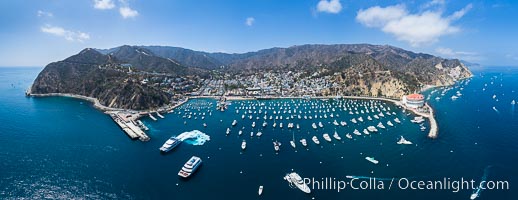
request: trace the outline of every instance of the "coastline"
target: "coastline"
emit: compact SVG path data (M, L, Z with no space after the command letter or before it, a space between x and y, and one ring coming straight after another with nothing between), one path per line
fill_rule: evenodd
M142 110L140 111L128 109L114 108L102 105L97 98L89 97L80 95L65 93L31 94L29 88L25 95L32 97L43 97L58 96L71 98L75 98L85 100L93 103L94 107L102 111L106 114L126 113L134 115L135 120L141 117L155 112L163 111L172 111L187 102L191 99L201 99L206 98L217 99L221 98L218 96L199 96L187 97L185 101L181 101L174 105L167 105L155 110ZM430 110L428 114L419 112L413 109L409 109L399 101L394 99L379 97L357 96L341 96L341 98L348 99L373 100L377 100L389 102L401 107L406 110L410 110L415 114L429 119L430 123L430 130L427 136L432 139L436 139L438 136L438 125L435 119L434 112L432 108L428 104L424 105ZM247 100L260 100L255 97L243 96L225 96L226 100L236 101ZM268 97L268 99L301 99L305 97L288 97ZM310 97L313 99L332 99L337 97L335 96L320 96L316 97Z

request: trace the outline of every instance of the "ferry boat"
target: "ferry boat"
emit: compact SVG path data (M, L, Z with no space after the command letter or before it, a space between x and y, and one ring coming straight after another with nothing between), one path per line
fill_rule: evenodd
M314 143L318 145L319 143L320 145L320 143L317 137L315 136L313 136L312 139Z
M400 136L400 140L396 143L398 144L402 144L409 145L413 143L407 140L402 136Z
M330 138L329 134L325 133L324 132L323 137L326 141L331 142L331 138Z
M287 175L283 178L287 181L288 181L291 187L296 187L305 193L311 193L311 191L308 185L305 184L303 180L296 172L291 172L293 173L285 174Z
M167 140L159 149L162 152L168 152L177 146L182 142L174 136L173 136Z
M201 158L200 158L196 156L192 156L184 165L178 174L181 177L186 178L190 176L198 169L202 162Z
M241 146L242 150L245 150L246 148L246 140L243 140Z
M375 161L374 157L365 157L365 159L375 164L378 164L380 162L376 160Z

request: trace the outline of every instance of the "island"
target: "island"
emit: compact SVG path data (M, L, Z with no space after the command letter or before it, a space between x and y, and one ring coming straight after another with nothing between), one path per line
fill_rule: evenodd
M64 96L84 99L93 102L95 107L104 111L132 138L138 138L145 141L150 138L141 130L147 128L137 119L142 116L149 116L155 119L152 114L163 117L160 113L169 112L191 98L209 97L219 99L222 103L227 99L313 98L333 98L337 97L378 99L390 101L411 110L421 116L429 118L432 127L428 136L436 139L438 127L431 107L423 102L422 106L407 105L405 98L412 94L434 87L451 85L458 81L473 76L470 71L459 59L446 59L423 53L416 53L388 45L352 44L339 44L337 45L299 45L286 48L274 48L239 54L201 52L177 47L157 46L132 46L126 45L109 49L100 49L88 48L64 60L48 64L39 74L30 88L26 92L28 96Z

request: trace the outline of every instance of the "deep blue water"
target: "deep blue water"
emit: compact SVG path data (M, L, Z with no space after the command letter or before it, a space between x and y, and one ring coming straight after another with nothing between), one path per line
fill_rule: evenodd
M509 102L518 99L518 70L504 68L475 72L476 76L450 90L439 100L434 100L443 90L438 88L432 95L429 102L435 108L440 130L438 139L433 140L426 137L426 132L419 131L419 125L411 123L412 115L407 115L395 106L387 104L402 122L370 136L355 136L354 140L345 139L345 134L357 128L361 131L368 125L376 125L377 121L353 124L348 119L361 116L365 119L368 114L351 115L343 111L332 112L341 117L313 120L290 120L301 125L301 130L288 130L286 120L275 120L277 124L284 121L284 129L272 127L273 121L265 120L270 124L264 129L262 138L250 137L250 132L260 130L263 119L241 119L242 109L238 115L234 111L242 105L262 103L257 101L247 102L234 101L227 111L223 112L204 108L199 110L192 108L208 102L216 105L214 100L193 100L165 118L154 121L146 117L141 120L152 129L146 133L153 139L147 142L134 141L129 139L108 116L93 108L89 102L64 97L25 98L24 92L42 68L0 68L0 195L1 199L75 198L98 199L115 198L134 199L348 199L468 199L473 190L463 190L456 192L449 190L401 190L394 186L389 190L387 181L383 190L354 190L348 187L339 193L335 190L313 190L309 196L296 189L291 189L282 177L293 169L303 177L313 177L318 180L326 177L347 180L346 175L383 178L406 177L410 180L441 180L445 177L453 180L466 179L480 180L486 168L487 180L499 180L508 181L510 190L483 190L479 199L516 199L512 196L518 181L518 167L516 160L518 153L518 113ZM160 154L158 149L168 137L192 130L200 130L212 138L202 146L195 146L184 143L168 154ZM181 167L193 154L203 158L203 165L189 180L180 179L177 174ZM321 137L324 132L333 133L336 129L343 141L328 143ZM289 143L293 136L297 140L305 137L308 141L307 151L298 141L296 152ZM304 104L298 100L261 101L267 105L276 104ZM205 119L183 118L185 112L206 113ZM418 145L403 146L395 144L400 135ZM280 153L276 154L273 149L272 139L282 142ZM348 122L348 127L335 127L331 122L335 119ZM322 121L325 127L315 131L310 127L312 122ZM324 102L317 100L311 100L316 105L336 105L337 101ZM380 163L375 165L365 160L366 155L375 157ZM309 139L316 134L322 144L318 147ZM449 98L459 90L463 95L454 101ZM264 185L264 193L259 198L257 191L259 185ZM241 151L240 146L243 139L247 141L247 150ZM235 128L230 125L235 118L239 122ZM230 127L232 131L229 136L225 136L225 130ZM396 116L387 116L380 121L385 122ZM258 126L253 130L250 124L255 120ZM237 130L244 127L242 136L237 135ZM309 109L300 107L301 112Z

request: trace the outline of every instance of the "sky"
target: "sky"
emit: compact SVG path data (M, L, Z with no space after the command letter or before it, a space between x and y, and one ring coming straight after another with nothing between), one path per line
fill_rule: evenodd
M509 0L489 1L445 0L417 0L405 1L381 0L181 0L1 0L0 5L0 66L44 66L49 63L62 60L86 48L110 48L122 45L151 45L174 46L203 51L212 52L240 53L275 47L286 47L305 44L349 44L364 43L395 46L416 52L428 53L446 58L456 58L488 66L518 66L518 1Z

